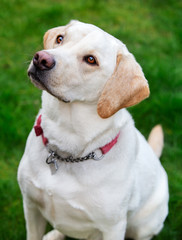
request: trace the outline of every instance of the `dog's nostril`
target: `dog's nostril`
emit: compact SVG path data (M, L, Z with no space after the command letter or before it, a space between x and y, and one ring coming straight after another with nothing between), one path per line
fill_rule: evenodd
M36 53L33 59L33 62L34 66L38 67L39 62L38 64L39 55L37 54Z
M34 59L37 60L39 59L39 55L37 54L35 54Z
M46 60L43 59L41 62L42 65L46 66L47 64Z

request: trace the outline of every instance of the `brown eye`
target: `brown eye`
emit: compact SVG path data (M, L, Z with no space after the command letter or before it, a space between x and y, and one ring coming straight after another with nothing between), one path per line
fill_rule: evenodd
M96 60L93 56L89 55L90 56L85 56L84 58L85 62L89 63L87 64L96 65L97 64Z
M64 37L62 35L58 35L56 39L56 43L60 44L63 40Z

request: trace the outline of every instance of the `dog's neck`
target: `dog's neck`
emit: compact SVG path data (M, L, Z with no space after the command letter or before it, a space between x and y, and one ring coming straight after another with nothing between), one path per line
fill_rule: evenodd
M126 121L126 119L118 120L122 114L122 111L118 112L115 116L105 119L100 118L97 113L97 108L96 104L90 104L82 102L64 103L52 96L46 92L43 92L42 99L42 126L44 130L45 135L49 140L50 144L55 146L62 151L62 154L76 156L84 155L96 148L103 145L103 142L107 143L113 138L115 137L119 130ZM105 134L107 137L105 140Z

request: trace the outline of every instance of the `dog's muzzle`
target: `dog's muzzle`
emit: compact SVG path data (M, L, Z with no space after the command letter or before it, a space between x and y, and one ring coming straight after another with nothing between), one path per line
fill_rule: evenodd
M49 77L51 73L49 70L53 69L56 64L56 62L52 55L43 50L36 53L33 58L32 63L29 69L28 70L28 75L35 86L43 90L45 90L52 95L65 103L69 103L70 101L67 99L61 96L59 96L53 92L51 90L49 82Z

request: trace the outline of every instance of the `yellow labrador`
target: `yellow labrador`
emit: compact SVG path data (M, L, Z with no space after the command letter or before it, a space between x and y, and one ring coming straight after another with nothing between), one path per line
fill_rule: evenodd
M158 158L162 151L163 141L162 129L158 125L152 132L149 139L150 146L141 134L135 127L131 116L125 108L136 104L149 96L149 87L141 68L133 56L122 42L95 26L77 21L71 21L68 25L51 29L44 35L44 50L36 53L29 67L28 74L32 82L39 88L43 90L42 99L42 107L35 122L34 127L28 138L25 150L18 171L18 180L22 192L27 233L27 240L54 240L63 239L65 235L79 239L96 240L122 240L127 237L137 240L149 240L161 230L168 211L168 189L167 176ZM44 236L47 221L53 226L54 230Z

